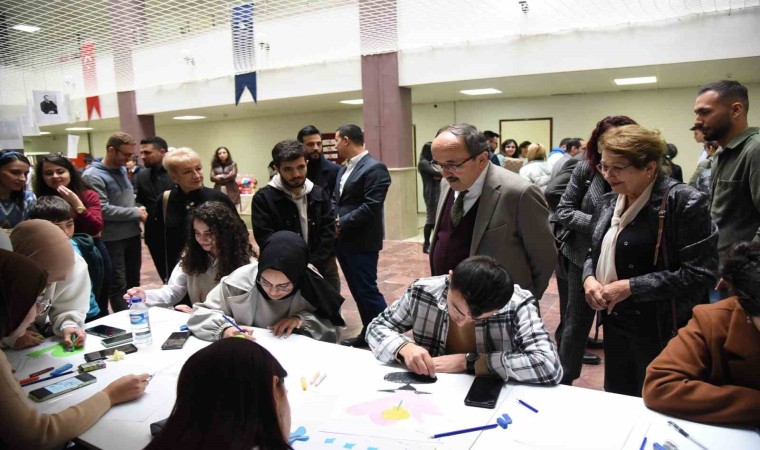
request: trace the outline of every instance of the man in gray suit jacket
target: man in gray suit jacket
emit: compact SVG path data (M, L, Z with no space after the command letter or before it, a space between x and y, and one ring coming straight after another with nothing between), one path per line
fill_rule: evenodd
M431 271L434 276L446 274L460 262L471 255L488 255L493 257L508 270L516 284L531 291L538 300L544 292L556 265L557 251L548 221L548 208L542 191L518 175L489 163L487 140L473 125L455 124L440 129L432 145L433 165L442 172L443 177L430 253Z

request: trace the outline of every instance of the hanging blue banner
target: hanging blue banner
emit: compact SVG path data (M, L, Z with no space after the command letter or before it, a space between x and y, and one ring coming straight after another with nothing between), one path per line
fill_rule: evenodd
M247 87L253 98L254 102L257 102L257 88L256 71L248 73L235 75L235 97L236 105L238 105L242 95Z
M247 87L255 103L257 99L256 69L253 14L255 6L251 3L232 7L231 22L232 41L233 47L233 60L235 71L235 93L236 105L238 104L242 95Z

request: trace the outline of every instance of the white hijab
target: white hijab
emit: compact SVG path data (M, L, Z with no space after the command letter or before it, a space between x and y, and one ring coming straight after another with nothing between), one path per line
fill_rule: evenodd
M601 251L596 270L596 278L603 285L605 285L618 280L615 262L615 252L617 239L620 233L638 214L649 202L656 177L656 175L653 180L636 200L625 211L626 196L622 194L618 195L610 227L604 237L601 247Z

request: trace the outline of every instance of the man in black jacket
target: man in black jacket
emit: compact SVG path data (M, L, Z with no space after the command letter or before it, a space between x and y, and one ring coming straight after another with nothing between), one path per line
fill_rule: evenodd
M285 140L276 144L272 151L272 157L277 173L268 184L257 192L252 201L252 222L254 237L263 250L270 235L277 231L291 231L303 237L308 244L310 252L310 262L339 293L340 282L334 248L335 230L331 199L323 189L307 178L307 166L306 153L302 144L293 140Z
M166 141L160 137L157 136L140 140L140 152L145 168L136 174L133 183L136 193L136 203L140 206L144 206L149 213L153 213L156 209L156 205L162 197L164 191L170 190L174 185L166 170L163 166L163 160L168 148ZM166 265L161 237L163 230L156 229L154 220L148 220L145 224L145 241L161 279L166 282L170 274L166 272Z
M328 197L332 198L338 172L341 169L339 165L325 158L322 152L322 138L318 129L312 125L308 125L300 130L297 136L297 140L302 144L306 153L308 165L308 170L307 177L316 185L320 187L327 193Z
M339 171L334 193L336 236L336 253L342 270L361 317L363 328L357 337L343 341L341 344L356 347L367 347L365 333L367 325L387 307L383 296L377 286L377 270L379 253L383 246L384 230L384 202L391 180L387 167L381 162L371 157L364 147L363 131L356 125L348 124L340 126L335 134L336 148L340 156L346 160L347 165Z

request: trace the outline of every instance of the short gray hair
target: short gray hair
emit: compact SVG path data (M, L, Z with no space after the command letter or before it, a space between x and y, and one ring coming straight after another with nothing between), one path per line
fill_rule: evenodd
M470 156L476 156L482 153L490 150L485 136L472 125L464 123L459 123L457 124L450 124L438 130L435 137L437 137L444 132L449 132L458 137L463 137L467 151Z
M163 167L170 173L175 173L175 170L180 166L195 161L200 162L200 157L192 148L183 147L166 153L163 159Z

